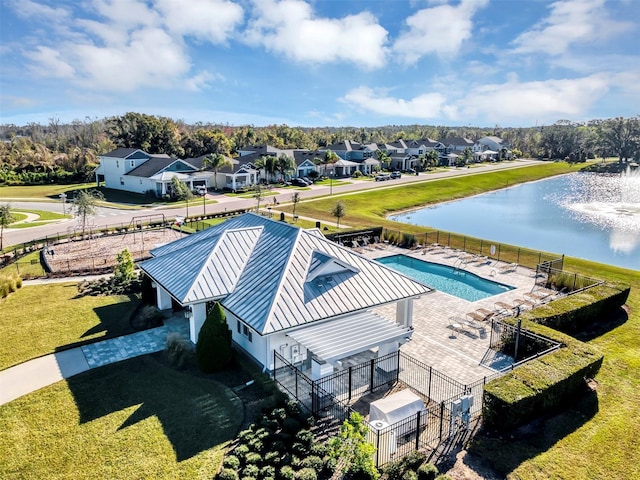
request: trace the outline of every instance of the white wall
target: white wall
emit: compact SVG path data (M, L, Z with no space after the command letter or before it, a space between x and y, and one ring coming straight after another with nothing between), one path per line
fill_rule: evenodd
M236 316L225 310L226 317L228 326L232 332L232 337L233 341L250 355L261 365L265 366L267 350L267 339L256 332L252 330L252 339L250 343L248 339L242 332L238 333L237 324L238 320ZM270 361L272 363L272 357Z

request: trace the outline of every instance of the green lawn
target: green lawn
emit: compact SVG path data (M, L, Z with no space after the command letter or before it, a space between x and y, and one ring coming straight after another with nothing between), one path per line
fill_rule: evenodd
M40 216L35 220L18 224L12 223L9 228L29 228L60 220L71 218L71 215L67 215L59 214L54 212L38 210L12 209L13 216L16 218L16 222L27 218L26 212Z
M197 377L165 366L156 355L137 358L86 372L35 392L0 407L0 478L7 479L180 479L212 479L218 469L228 442L236 436L244 417L242 402L229 388L211 379Z
M95 187L95 183L85 183L81 184L70 184L66 185L56 184L25 186L0 186L0 199L5 198L25 198L37 200L55 200L60 201L59 196L62 192L72 197L74 190Z
M77 286L74 282L23 287L0 302L0 336L3 340L0 344L0 370L36 357L54 352L59 347L78 345L93 340L113 337L132 332L128 319L139 302L132 296L115 296L95 297L89 296L77 298Z

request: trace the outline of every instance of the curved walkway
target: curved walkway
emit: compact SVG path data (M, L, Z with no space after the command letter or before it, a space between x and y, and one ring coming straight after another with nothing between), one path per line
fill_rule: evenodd
M0 406L22 396L49 385L91 369L139 356L164 350L168 333L178 332L188 339L188 322L180 316L174 316L165 321L163 326L123 336L105 340L79 347L43 356L0 371Z

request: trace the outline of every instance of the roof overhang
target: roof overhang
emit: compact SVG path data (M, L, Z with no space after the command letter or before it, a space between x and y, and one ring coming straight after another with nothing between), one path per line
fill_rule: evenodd
M341 359L392 341L398 341L402 343L410 338L412 332L411 328L401 326L370 311L363 311L350 316L315 325L307 326L301 329L289 332L288 336L305 347L320 359L329 362Z

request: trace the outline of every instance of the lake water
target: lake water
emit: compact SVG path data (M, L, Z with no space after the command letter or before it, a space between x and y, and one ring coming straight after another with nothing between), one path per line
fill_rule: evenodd
M640 271L640 168L621 175L600 175L588 173L576 173L529 183L456 201L391 216L391 220L455 232L475 237L594 261L634 269Z

